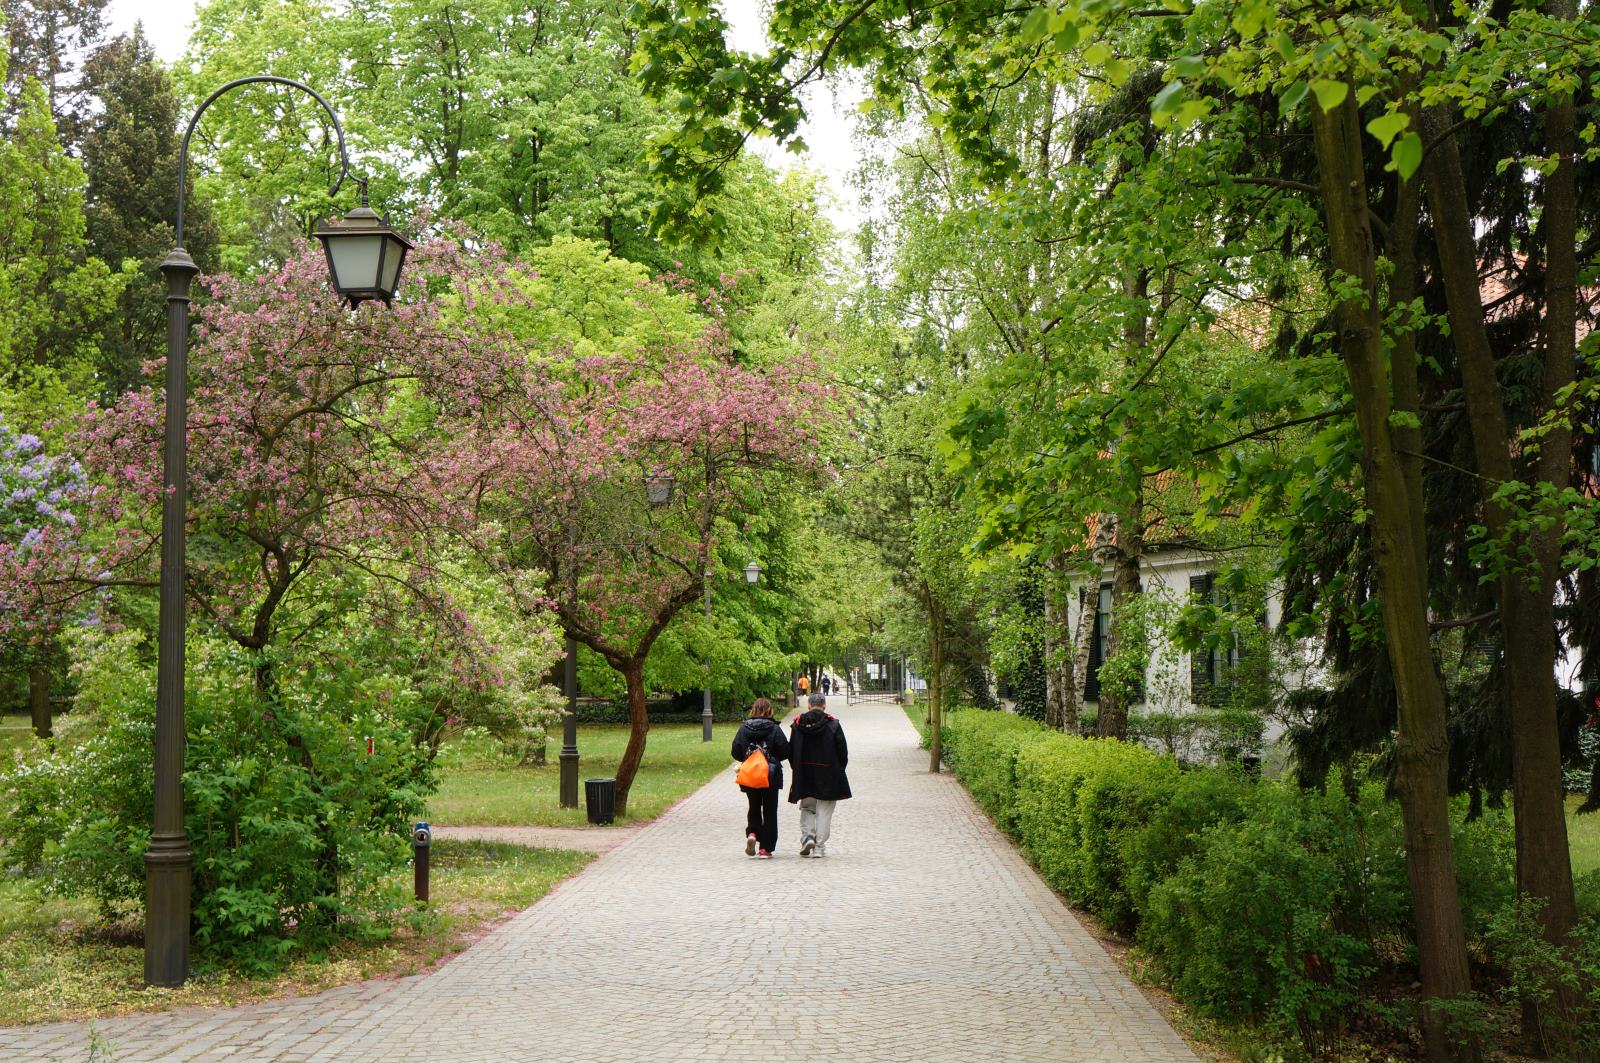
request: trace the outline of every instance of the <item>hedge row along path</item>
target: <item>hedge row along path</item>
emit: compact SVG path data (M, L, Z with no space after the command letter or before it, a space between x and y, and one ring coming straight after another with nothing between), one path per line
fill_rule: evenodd
M910 724L897 706L843 706L834 700L851 742L853 799L840 805L826 860L799 859L795 812L785 805L779 856L769 861L746 859L742 846L743 798L726 772L454 960L428 974L236 1008L111 1018L97 1023L119 1063L137 1060L440 1061L455 1063L749 1060L820 1061L1195 1061L1195 1055L950 776L930 776ZM0 1058L83 1060L90 1039L84 1023L0 1030Z

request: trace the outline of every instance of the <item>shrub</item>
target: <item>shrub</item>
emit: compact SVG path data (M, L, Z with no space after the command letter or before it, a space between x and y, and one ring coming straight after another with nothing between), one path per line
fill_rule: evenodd
M1569 948L1559 950L1546 941L1538 921L1541 902L1526 896L1508 901L1491 917L1487 936L1493 958L1509 974L1502 995L1507 1006L1515 1007L1529 1000L1539 1005L1537 1036L1550 1059L1587 1063L1600 1058L1600 918L1584 918L1571 934ZM1559 992L1570 1005L1571 1013L1564 1015L1554 1004Z
M1040 724L1007 713L978 709L962 709L945 714L941 735L944 758L984 811L1008 834L1015 834L1016 760L1019 749L1052 734Z
M1142 916L1152 888L1175 872L1183 860L1197 851L1206 830L1219 824L1238 822L1248 814L1252 797L1259 787L1238 768L1202 768L1182 772L1167 792L1165 801L1150 809L1144 821L1123 834L1121 852L1130 907L1135 916Z
M312 942L332 931L365 933L397 903L390 879L407 859L406 829L433 783L425 744L413 740L416 698L388 676L361 668L303 670L284 681L282 696L269 706L256 692L261 659L214 640L191 639L186 711L185 823L193 853L194 939L204 955L258 971L273 966L294 944ZM80 680L78 740L36 744L0 781L0 797L14 813L4 864L38 877L49 892L94 898L108 915L137 909L144 890L143 854L150 830L154 682L136 632L117 635L81 634L75 671Z
M1109 923L1127 925L1132 913L1121 850L1125 836L1136 830L1155 809L1165 803L1179 774L1173 759L1139 745L1113 740L1054 735L1021 749L1016 758L1018 836L1025 851L1055 888Z
M1151 888L1138 937L1179 996L1209 1016L1227 1021L1251 1020L1296 1033L1314 1051L1319 1033L1359 1001L1358 982L1374 969L1367 870L1369 852L1363 832L1365 817L1387 815L1381 793L1369 785L1355 803L1343 794L1302 791L1283 785L1262 786L1246 818L1206 828L1196 851L1181 860L1176 872Z

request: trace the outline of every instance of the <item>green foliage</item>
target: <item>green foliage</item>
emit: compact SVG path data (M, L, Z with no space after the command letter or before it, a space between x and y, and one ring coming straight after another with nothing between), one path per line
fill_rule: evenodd
M1488 929L1488 939L1494 959L1509 974L1501 996L1508 1005L1517 1006L1528 1000L1538 1004L1538 1027L1531 1033L1546 1048L1550 1058L1568 1063L1593 1063L1600 1040L1600 915L1582 919L1569 937L1569 948L1557 948L1547 940L1539 922L1540 902L1525 897L1507 902L1495 912ZM1568 1004L1567 1008L1553 1007L1558 996Z
M753 270L761 287L815 274L830 240L813 191L780 180L757 161L731 157L725 193L700 197L657 187L649 173L644 146L668 127L664 111L628 75L637 36L621 0L579 4L529 4L521 0L339 0L335 2L212 0L199 9L186 60L174 73L193 104L228 80L269 70L304 81L327 97L343 120L356 164L372 179L373 206L399 218L421 212L459 220L519 253L565 237L593 241L654 273L676 269L709 284L725 271ZM223 234L224 266L236 272L282 258L309 221L348 209L351 191L328 197L337 170L325 118L311 100L274 88L254 87L234 94L205 119L210 136L197 146L210 163L197 185L215 203ZM651 223L655 215L678 222L670 239Z
M1210 827L1198 852L1182 861L1176 873L1153 888L1138 937L1180 996L1210 1016L1226 1020L1261 1019L1286 1032L1298 1030L1308 1041L1350 1012L1359 1000L1359 984L1375 965L1370 939L1362 934L1364 862L1372 854L1364 835L1364 820L1382 800L1374 793L1358 806L1344 797L1275 787L1263 791L1247 819Z
M1174 874L1184 859L1198 851L1206 831L1217 824L1238 822L1248 815L1257 786L1238 771L1204 768L1181 772L1167 792L1164 800L1148 811L1143 825L1125 832L1118 851L1123 863L1129 908L1140 917L1145 912L1152 889Z
M87 179L84 205L88 250L126 280L117 297L116 313L100 337L97 362L100 390L112 394L138 385L142 363L164 353L167 322L166 290L158 266L174 245L180 124L179 103L170 78L140 31L102 47L86 65L86 78L101 107L87 119L82 155ZM207 202L191 195L186 205L185 248L204 272L213 271L218 234Z
M84 172L78 161L67 155L59 140L44 88L34 80L23 84L14 123L0 140L0 305L6 309L0 316L0 414L32 431L69 406L68 397L90 391L96 349L95 337L124 282L101 262L87 255L83 208Z
M1412 916L1398 807L1373 783L1304 791L1283 782L1260 783L1233 767L1181 769L1173 758L1132 743L1061 735L1009 714L962 709L947 716L944 739L947 759L977 801L1019 844L1052 886L1095 915L1132 931L1158 973L1182 1001L1221 1021L1262 1023L1316 1051L1366 1000L1380 967L1408 964ZM1466 822L1464 800L1456 808L1454 836L1460 894L1472 940L1489 941L1494 914L1511 902L1511 822L1495 812Z
M414 694L382 672L360 667L303 669L284 677L281 698L263 699L257 685L266 660L220 641L192 640L186 711L186 826L194 852L194 938L206 956L263 971L278 964L290 949L314 944L333 931L356 934L374 929L400 899L385 880L408 856L406 830L433 784L427 747L410 740L419 706ZM107 915L135 908L142 897L151 790L149 751L153 740L153 670L138 632L109 636L86 631L76 635L74 673L81 687L70 737L34 745L0 781L0 791L17 814L4 857L6 866L38 876L52 893L93 898Z
M1017 758L1019 751L1048 733L1040 724L1017 716L986 710L963 710L949 713L944 720L944 757L977 802L1005 832L1014 835L1017 829Z
M1140 745L1109 739L1088 739L1065 735L1055 735L1022 748L1016 756L1017 805L1016 828L1020 845L1052 884L1074 901L1113 925L1126 925L1133 916L1122 851L1125 836L1142 825L1149 814L1165 803L1179 773L1176 762Z

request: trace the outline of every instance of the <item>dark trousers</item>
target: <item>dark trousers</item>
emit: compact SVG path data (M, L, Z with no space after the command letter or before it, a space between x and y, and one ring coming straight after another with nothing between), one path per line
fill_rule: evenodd
M748 801L747 834L754 833L758 840L758 846L772 852L776 850L778 834L778 808L781 790L775 786L764 789L744 791Z

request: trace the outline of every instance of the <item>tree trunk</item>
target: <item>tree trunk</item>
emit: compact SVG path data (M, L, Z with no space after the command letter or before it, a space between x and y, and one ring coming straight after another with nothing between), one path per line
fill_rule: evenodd
M620 670L625 680L630 726L629 740L617 769L615 792L615 814L620 819L626 814L628 794L643 757L650 724L646 705L644 684L642 675L644 660L639 657L629 661Z
M1419 1016L1428 1059L1474 1061L1481 1055L1476 1041L1449 1030L1445 1011L1429 1002L1462 1000L1472 990L1456 882L1448 802L1448 746L1443 688L1432 657L1424 570L1415 565L1417 528L1389 418L1391 406L1379 304L1377 274L1368 213L1358 109L1352 98L1330 111L1311 108L1332 268L1361 282L1361 295L1335 304L1338 342L1351 384L1361 439L1367 508L1385 629L1398 702L1397 785L1403 816L1408 875L1414 905L1424 1001Z
M1082 726L1081 715L1085 697L1091 651L1095 630L1095 619L1098 601L1098 571L1091 579L1085 590L1086 597L1081 606L1072 645L1072 683L1063 730L1075 734L1080 733Z
M1112 621L1107 641L1107 657L1116 657L1123 653L1125 636L1123 625L1117 618L1126 616L1127 609L1142 591L1140 568L1144 547L1142 531L1142 503L1137 494L1127 513L1118 515L1115 530L1113 556L1112 599ZM1132 691L1119 691L1103 684L1100 697L1097 733L1100 737L1126 739L1130 704L1134 699Z
M36 736L43 739L52 737L52 722L49 695L50 679L49 670L44 663L36 663L31 666L29 674L29 702L32 727Z
M929 595L929 638L930 660L928 721L930 729L930 757L929 772L939 774L942 766L942 723L943 679L945 652L945 620L941 606Z
M1577 810L1579 814L1592 814L1600 811L1600 753L1596 753L1591 766L1591 775L1585 800Z
M1511 725L1517 885L1519 892L1543 901L1538 918L1548 942L1564 944L1577 919L1566 825L1556 699L1554 594L1561 527L1507 541L1510 513L1493 497L1498 487L1516 478L1511 448L1518 446L1508 426L1492 348L1485 325L1471 217L1450 110L1435 106L1422 112L1422 136L1437 143L1425 164L1428 201L1433 215L1451 334L1458 358L1484 505L1484 520L1491 537L1514 551L1529 546L1537 572L1508 571L1496 581L1505 651L1505 685ZM1547 315L1544 395L1572 380L1571 325L1563 345ZM1541 448L1559 461L1540 461L1536 476L1559 490L1569 482L1571 432L1557 430L1544 437ZM1558 218L1543 217L1547 241L1555 241L1566 210L1565 251L1572 254L1571 201L1550 192ZM1551 364L1550 355L1560 349L1560 364ZM1550 122L1559 126L1553 107ZM1546 278L1555 289L1561 282Z

